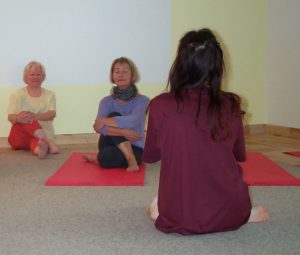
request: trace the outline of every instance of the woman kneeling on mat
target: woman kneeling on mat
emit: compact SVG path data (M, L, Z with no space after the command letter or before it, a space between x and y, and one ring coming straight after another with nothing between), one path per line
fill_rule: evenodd
M144 131L146 112L149 100L146 96L139 94L135 84L139 79L138 71L133 62L129 58L121 57L113 61L110 72L110 81L115 84L111 91L111 95L104 97L100 102L98 110L97 118L93 126L94 130L100 134L98 145L99 151L97 155L83 154L82 157L90 162L98 164L104 168L126 167L128 171L138 171L142 156L144 145Z
M150 102L149 120L143 160L148 163L161 162L161 166L158 195L149 207L148 210L158 229L166 233L175 232L186 235L234 230L240 227L247 222L261 222L270 219L266 208L259 206L252 208L247 184L242 180L242 171L236 161L242 161L246 160L240 99L237 95L220 90L223 73L223 53L220 45L212 32L208 29L202 29L198 31L189 31L180 41L176 57L169 74L169 92L159 95Z
M44 66L40 63L33 60L24 67L23 79L27 86L17 90L10 95L8 110L8 119L12 124L9 136L8 141L12 148L16 150L30 150L41 159L46 157L48 153L56 154L60 151L53 141L54 137L53 119L56 117L56 101L54 93L41 87L46 75Z

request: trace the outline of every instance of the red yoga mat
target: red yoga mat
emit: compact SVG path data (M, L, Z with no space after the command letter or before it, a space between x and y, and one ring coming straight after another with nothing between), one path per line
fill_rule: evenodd
M300 151L291 151L289 152L283 152L283 153L291 155L298 157L300 157Z
M243 169L243 178L246 183L251 186L296 186L300 185L300 178L295 177L278 165L268 158L262 154L257 152L248 152L247 155L247 162L239 163Z
M45 185L50 186L144 186L145 165L143 162L140 166L140 170L136 172L127 172L125 168L102 169L101 167L95 164L86 162L85 160L81 158L81 152L74 152L52 176L46 180Z

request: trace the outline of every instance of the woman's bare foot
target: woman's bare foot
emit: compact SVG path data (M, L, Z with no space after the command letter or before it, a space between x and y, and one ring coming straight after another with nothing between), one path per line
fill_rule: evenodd
M269 214L266 208L261 206L256 206L251 209L251 213L248 222L251 223L256 223L268 221L270 218Z
M155 221L159 215L158 208L158 199L156 196L151 203L147 208L147 212L151 218L151 219Z
M127 159L128 165L127 169L125 169L129 172L135 172L139 170L139 167L136 160L135 156L133 154L133 157Z
M42 159L46 158L47 154L48 154L49 146L48 142L42 138L40 139L39 139L37 148L36 148L34 152L38 157L40 159Z
M49 142L49 152L52 154L58 154L59 153L59 149L57 145L55 143L51 142Z
M130 142L128 141L126 141L119 144L118 147L124 155L127 161L128 166L127 169L128 172L134 172L139 170L139 166L138 165L134 154L132 150L132 146Z
M96 164L98 165L97 155L96 157L96 155L86 154L82 154L81 157L87 161L87 162Z

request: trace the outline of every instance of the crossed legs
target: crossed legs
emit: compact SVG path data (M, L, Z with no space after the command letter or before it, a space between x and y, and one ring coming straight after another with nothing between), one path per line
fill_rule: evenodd
M138 171L139 169L138 163L136 158L138 154L142 154L138 151L142 149L140 149L134 148L134 151L131 144L129 141L125 141L117 145L113 145L105 149L99 149L99 154L98 155L86 154L82 154L82 158L91 163L98 164L99 164L103 167L107 168L120 167L126 167L127 172L131 172ZM124 157L126 161L125 163L124 161Z
M59 149L53 142L49 140L44 131L41 127L39 123L36 121L30 124L22 124L18 123L13 125L9 135L8 140L13 149L17 150L21 149L22 150L26 150L30 149L34 155L38 155L38 158L42 159L46 157L48 153L55 154L59 153Z

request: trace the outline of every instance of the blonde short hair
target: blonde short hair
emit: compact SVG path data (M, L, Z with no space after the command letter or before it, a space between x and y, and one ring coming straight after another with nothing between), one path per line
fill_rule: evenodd
M46 77L46 73L44 65L41 63L36 61L32 61L30 62L25 66L23 74L23 80L26 84L27 83L26 78L27 75L30 70L33 66L37 66L40 67L42 73L43 79L44 81Z
M120 58L115 59L112 63L110 71L110 80L113 84L114 83L113 78L113 73L114 67L117 63L124 64L124 63L128 64L129 67L131 72L131 83L134 84L140 80L140 76L137 68L133 61L128 58L124 57L120 57Z

